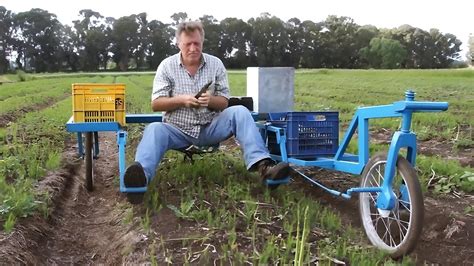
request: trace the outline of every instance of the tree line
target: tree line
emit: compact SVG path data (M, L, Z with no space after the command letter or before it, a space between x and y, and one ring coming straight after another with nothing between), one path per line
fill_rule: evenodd
M316 22L292 18L286 22L267 13L263 13L258 17L246 21L236 18L226 18L220 21L210 15L205 15L199 18L205 28L205 40L204 51L220 58L228 68L245 68L249 66L269 67L274 66L291 66L298 68L446 68L459 57L461 42L455 35L441 32L437 29L424 30L408 25L390 29L380 29L371 25L357 25L351 17L328 16L324 21ZM178 51L174 41L176 24L189 20L188 15L183 12L172 14L172 23L164 23L158 20L149 20L146 13L135 14L118 18L104 17L98 12L88 9L79 11L79 19L72 22L72 25L64 25L59 22L56 15L42 9L35 8L25 12L15 13L0 5L0 73L11 72L14 68L36 72L119 70L154 70L162 60Z

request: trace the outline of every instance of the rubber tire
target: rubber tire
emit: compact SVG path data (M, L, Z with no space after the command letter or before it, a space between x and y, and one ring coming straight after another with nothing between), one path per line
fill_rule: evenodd
M85 181L86 189L89 191L93 191L93 133L91 132L86 132L85 151L85 160L86 170Z
M424 208L423 197L418 177L414 168L405 158L398 156L396 167L396 175L394 181L398 178L403 178L408 191L410 203L409 209L412 211L403 213L398 212L399 218L401 213L408 221L409 225L405 236L401 242L394 247L385 246L379 241L383 242L373 225L373 221L370 214L370 201L369 193L360 193L359 198L359 210L361 219L367 236L373 245L389 253L392 258L396 259L408 254L413 251L416 246L422 231L424 215ZM362 173L360 187L370 187L371 185L366 185L370 174L373 167L382 164L386 165L387 157L385 153L378 153L369 160ZM398 206L403 205L397 201ZM367 211L367 206L369 206L368 214ZM390 216L395 213L391 212ZM364 205L368 203L369 205Z

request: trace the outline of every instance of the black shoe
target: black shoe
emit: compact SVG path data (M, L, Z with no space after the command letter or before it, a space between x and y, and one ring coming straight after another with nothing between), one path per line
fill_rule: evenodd
M147 181L143 168L140 163L136 162L132 164L126 169L124 176L124 185L126 188L139 187L144 187L147 185ZM142 202L143 200L144 193L127 193L127 197L130 203L134 204L138 204Z
M264 180L279 180L287 178L290 174L290 167L288 163L286 162L281 162L277 164L272 160L270 159L264 159L259 162L258 163L257 168L260 175Z

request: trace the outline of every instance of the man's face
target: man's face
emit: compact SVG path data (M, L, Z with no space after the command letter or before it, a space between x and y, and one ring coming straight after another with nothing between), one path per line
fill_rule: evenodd
M196 63L200 61L201 53L202 53L203 41L199 32L200 31L195 31L190 33L182 32L179 41L178 46L181 52L183 62L188 63Z

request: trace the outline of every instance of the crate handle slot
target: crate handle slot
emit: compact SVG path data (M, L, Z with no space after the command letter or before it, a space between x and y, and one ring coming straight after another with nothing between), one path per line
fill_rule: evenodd
M327 116L323 115L319 114L321 115L314 115L313 117L314 121L326 121L326 117Z

